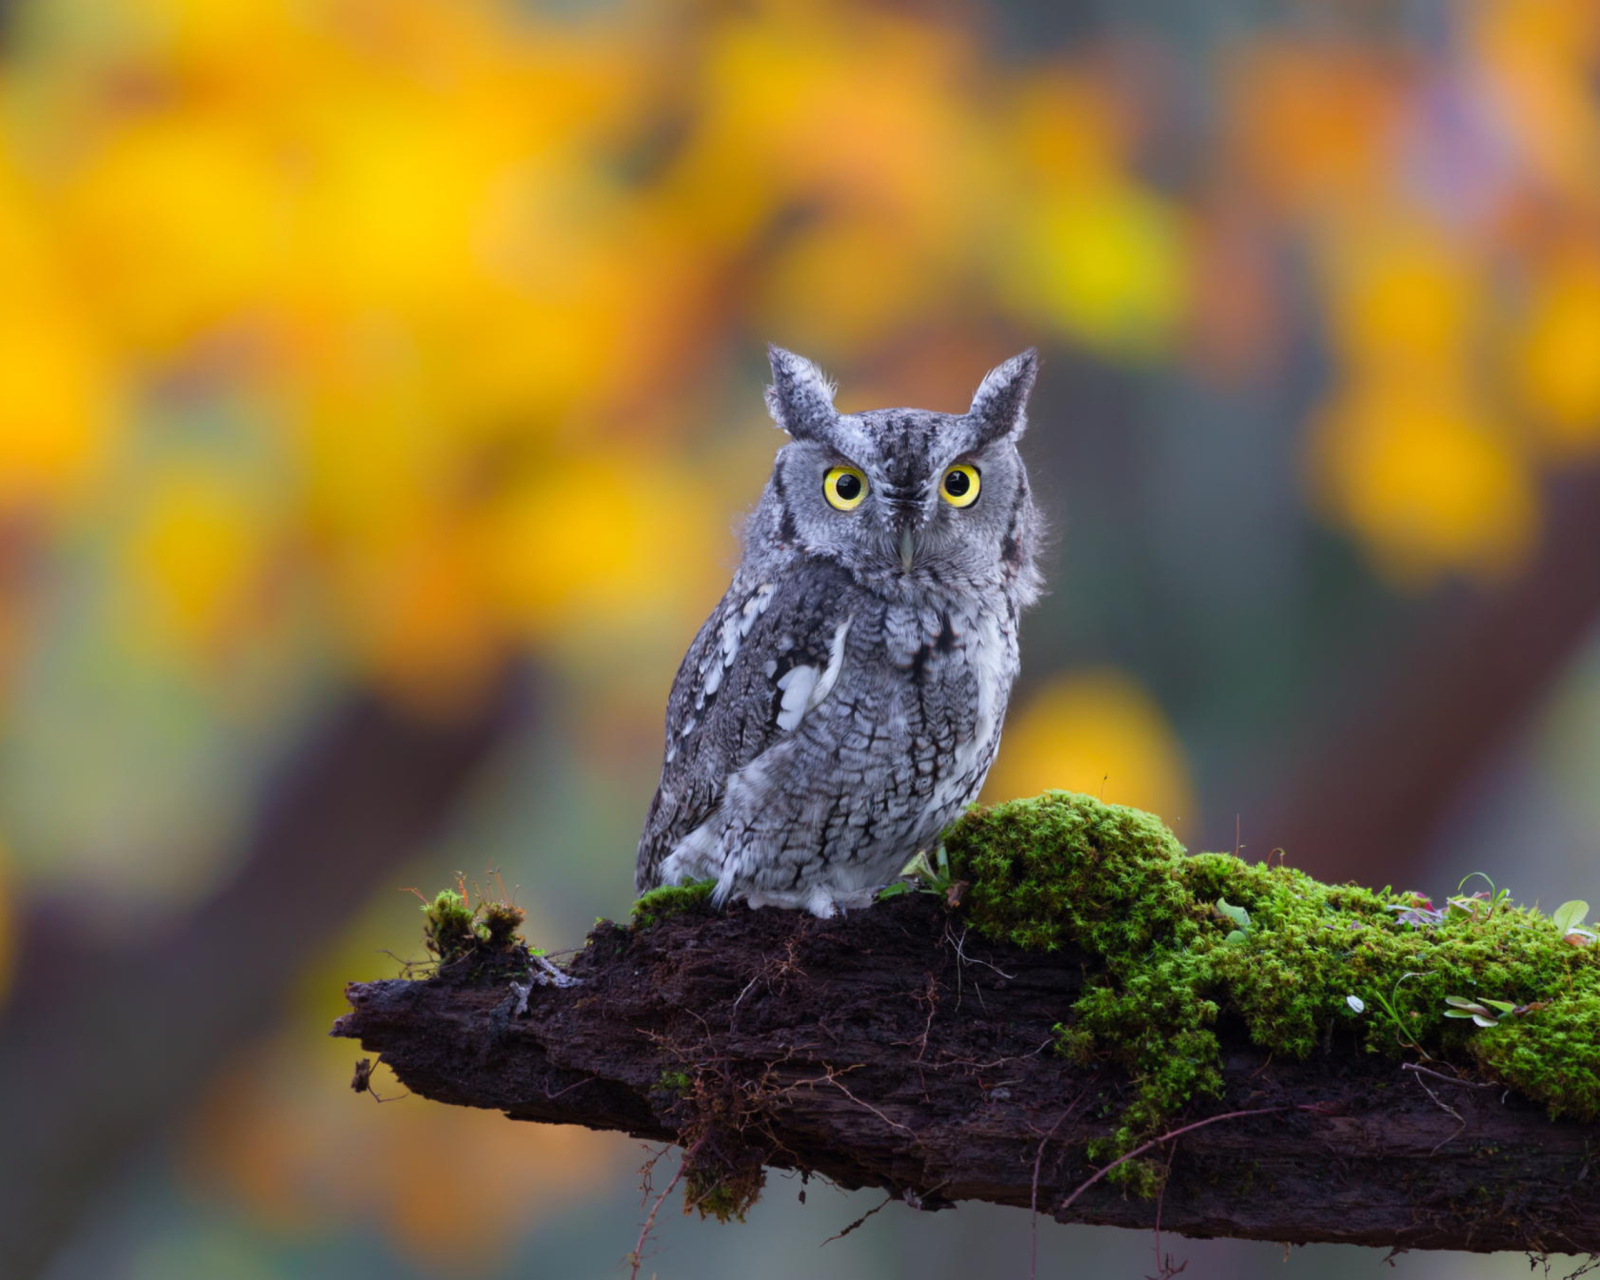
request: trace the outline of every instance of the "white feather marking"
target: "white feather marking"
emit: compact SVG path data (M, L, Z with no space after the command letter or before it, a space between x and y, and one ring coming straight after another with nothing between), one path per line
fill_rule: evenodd
M778 687L784 692L777 720L777 727L786 733L795 729L808 708L810 699L819 677L818 669L809 665L797 665L783 674L777 682Z
M831 644L828 665L821 671L810 665L797 665L784 674L777 682L784 694L776 724L781 731L789 732L796 728L806 714L822 703L829 695L837 682L842 666L846 639L852 619L847 618L837 627Z
M837 681L842 667L846 640L853 618L846 618L836 629L830 648L829 662L818 681L807 706L807 711L818 705L829 696Z
M766 611L775 589L773 583L761 583L738 611L725 617L719 628L717 649L708 655L701 668L702 684L696 696L696 710L703 709L706 701L718 691L727 670L733 665L743 640L750 632L758 618Z
M1000 727L1000 712L1014 662L1004 634L993 615L980 614L974 625L961 636L977 685L977 701L969 732L957 740L952 760L943 767L940 783L935 788L930 804L936 808L958 803L970 783L970 778Z
M765 612L774 591L774 585L770 583L762 583L740 611L739 634L741 638L748 635L757 619Z
M721 662L713 664L711 670L706 677L700 695L697 699L697 709L703 707L706 699L715 694L720 687L726 667Z

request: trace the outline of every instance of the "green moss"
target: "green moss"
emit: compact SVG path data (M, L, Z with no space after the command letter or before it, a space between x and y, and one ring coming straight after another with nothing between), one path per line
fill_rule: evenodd
M667 1070L662 1072L657 1081L656 1087L666 1092L681 1096L688 1096L693 1091L693 1079L687 1072L680 1070Z
M478 962L503 963L519 956L526 960L527 947L518 932L526 917L524 910L506 901L480 900L476 907L469 907L466 896L460 889L447 889L423 904L425 945L437 960L441 971L469 958Z
M1298 871L1214 853L1187 856L1165 825L1150 815L1070 793L1055 792L969 814L945 834L953 875L973 882L964 902L974 927L993 938L1029 948L1077 947L1096 961L1085 990L1059 1028L1060 1050L1081 1063L1112 1061L1128 1071L1134 1085L1116 1133L1094 1155L1111 1157L1160 1132L1190 1099L1219 1093L1222 1081L1216 1023L1236 1019L1256 1045L1277 1054L1304 1058L1340 1027L1355 1033L1370 1050L1396 1056L1419 1053L1477 1065L1560 1114L1600 1119L1600 948L1569 945L1551 920L1499 897L1445 912L1404 914L1422 900L1415 895L1324 884ZM1447 995L1537 1006L1486 1029L1445 1017ZM1152 1170L1128 1162L1123 1181L1150 1191Z
M714 879L683 885L664 886L648 891L635 902L632 914L632 923L635 928L649 928L665 918L701 906L709 901L715 886Z
M733 1220L743 1222L748 1211L758 1198L764 1183L764 1176L757 1165L756 1177L746 1176L738 1181L700 1182L691 1169L685 1192L686 1211L693 1210L698 1212L702 1218L713 1217L724 1223Z
M518 931L525 921L526 911L508 902L487 902L480 906L481 919L478 925L478 931L482 941L493 949L504 950L514 946L519 940Z
M1566 1114L1585 1120L1600 1118L1600 1002L1589 984L1584 998L1553 999L1546 1009L1483 1031L1472 1039L1468 1047L1481 1065L1525 1093L1546 1103L1553 1117Z
M473 951L477 942L473 913L466 905L463 895L455 890L442 890L432 902L425 902L422 908L425 917L424 934L426 947L443 965L448 965Z

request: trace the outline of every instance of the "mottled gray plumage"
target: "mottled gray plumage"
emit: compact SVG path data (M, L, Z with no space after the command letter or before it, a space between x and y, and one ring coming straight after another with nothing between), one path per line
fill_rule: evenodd
M713 878L716 900L808 908L818 915L865 903L976 796L995 756L1010 689L1018 670L1017 615L1040 591L1034 556L1040 525L1017 446L1037 365L1031 350L991 370L963 416L906 408L839 414L831 386L811 362L774 347L768 410L789 436L745 533L744 554L730 588L692 643L674 682L667 711L665 762L638 849L637 888ZM838 509L825 493L825 480L841 503L851 490L854 509ZM957 465L975 469L976 476L947 477ZM840 467L857 469L859 480L836 478Z

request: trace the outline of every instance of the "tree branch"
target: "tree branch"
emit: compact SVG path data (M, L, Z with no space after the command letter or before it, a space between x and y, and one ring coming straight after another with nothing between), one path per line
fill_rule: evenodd
M1053 1051L1053 1027L1083 988L1083 959L1072 954L1022 952L978 941L936 897L914 894L832 922L777 910L678 915L637 931L603 922L569 968L582 985L535 988L521 1014L506 977L383 981L349 986L351 1009L332 1031L379 1053L410 1090L441 1102L502 1110L513 1119L580 1124L685 1146L690 1202L736 1213L759 1186L762 1166L822 1175L847 1188L878 1186L922 1209L973 1199L1041 1210L1065 1221L1151 1228L1159 1202L1131 1196L1086 1159L1086 1143L1111 1131L1125 1082L1109 1071L1074 1067ZM1582 1252L1600 1249L1600 1202L1584 1189L1599 1128L1549 1120L1540 1107L1498 1087L1465 1087L1444 1067L1428 1079L1340 1040L1308 1062L1270 1060L1225 1029L1225 1093L1172 1125L1183 1133L1152 1153L1172 1163L1159 1208L1161 1228L1183 1234L1421 1248Z

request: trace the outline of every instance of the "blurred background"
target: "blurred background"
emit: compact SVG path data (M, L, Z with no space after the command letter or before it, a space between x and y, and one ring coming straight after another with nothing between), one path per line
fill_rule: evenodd
M1025 451L1054 527L1047 599L1024 627L1024 668L990 798L1064 785L1161 812L1189 846L1286 856L1315 875L1445 892L1475 869L1546 905L1600 890L1600 9L1581 0L999 4L881 0L0 0L0 1272L31 1277L616 1277L641 1223L637 1142L349 1092L355 1046L325 1038L347 980L389 976L423 949L413 896L500 869L545 947L578 946L593 918L629 909L634 840L657 775L666 688L737 557L735 534L781 441L761 410L767 340L807 353L840 379L844 410L902 403L960 412L987 367L1030 343L1045 355ZM1027 1215L977 1206L923 1216L897 1205L820 1249L876 1200L773 1179L745 1227L663 1216L644 1275L737 1278L1027 1275ZM1381 1253L1166 1239L1192 1275L1368 1276ZM1148 1235L1040 1224L1040 1275L1143 1276L1157 1266ZM1520 1276L1525 1260L1406 1255L1403 1276Z

